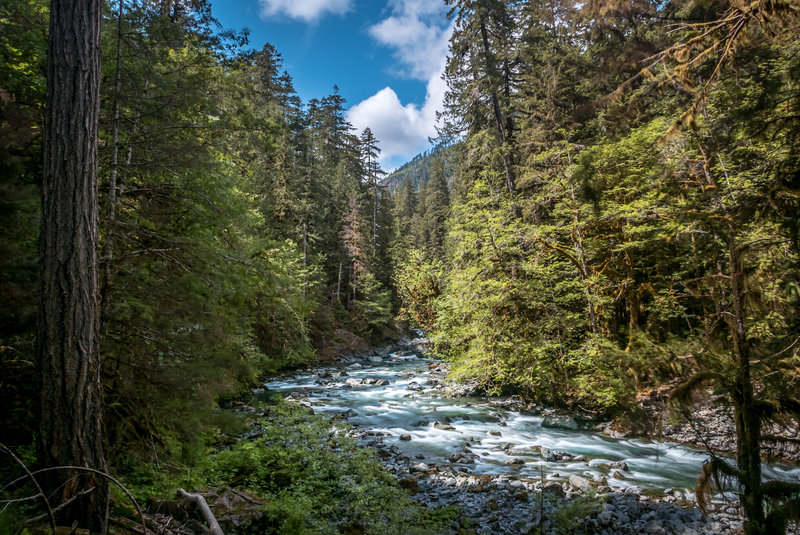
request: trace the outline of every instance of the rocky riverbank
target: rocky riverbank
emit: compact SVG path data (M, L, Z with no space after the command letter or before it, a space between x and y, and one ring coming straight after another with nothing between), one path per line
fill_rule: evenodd
M666 439L702 448L709 447L718 452L735 452L736 444L736 431L732 409L726 405L720 396L711 396L706 399L696 403L689 409L688 418L678 414L668 413L661 418L666 422L662 425L660 436ZM785 425L772 424L763 426L762 437L776 437L772 440L767 438L763 442L763 451L766 459L800 463L800 425L795 419L789 419Z
M385 466L416 501L431 508L453 506L459 507L474 523L463 532L484 534L537 533L542 529L546 533L646 533L721 534L741 532L741 515L736 503L718 503L714 512L704 516L695 505L693 493L668 488L658 492L641 489L628 471L628 464L624 461L603 465L594 464L592 468L602 467L609 476L598 476L597 471L563 476L550 470L535 477L481 472L476 466L481 437L469 437L449 454L445 463L414 452L415 437L411 433L395 434L356 425L349 434L375 450ZM333 369L324 369L313 375L316 385L331 387L343 382L343 388L357 389L388 385L385 379L350 377L360 370L391 360L415 359L426 351L425 340L419 339L394 347L346 358ZM409 398L423 392L443 396L476 395L476 391L468 386L451 384L446 381L446 364L434 361L428 363L425 377L406 376ZM560 415L512 397L488 400L488 404L502 411L523 411L545 415L541 425L572 430L587 423L577 418ZM522 451L509 442L505 445L506 465L530 463L532 454L549 463L563 462L565 467L583 463L589 468L590 459L563 451L544 448ZM417 425L444 431L456 429L445 419L420 421ZM355 410L349 409L337 414L338 419L349 420L359 415ZM298 393L288 396L302 402L307 401Z

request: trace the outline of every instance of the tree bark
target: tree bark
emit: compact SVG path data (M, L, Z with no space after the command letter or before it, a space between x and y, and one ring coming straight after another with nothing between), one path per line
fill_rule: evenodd
M378 189L377 176L374 176L372 180L373 184L373 258L377 258L378 244L378 223L377 219L378 215Z
M51 0L45 127L42 221L39 252L39 326L37 334L37 358L40 393L40 432L37 445L41 462L48 466L75 465L108 472L105 456L98 342L99 313L98 298L98 263L97 259L98 221L97 168L100 69L100 36L101 0ZM95 490L80 497L64 510L65 516L95 530L105 532L108 513L108 483L103 478L76 472L49 483L49 491L60 491L60 500L65 501L88 489Z
M490 96L493 114L500 141L507 189L512 198L512 210L516 218L520 217L520 211L515 201L514 196L516 191L515 178L511 154L507 152L506 143L510 141L502 113L496 88L491 87L490 92ZM492 57L490 44L488 38L488 30L486 26L485 20L481 18L480 25L480 29L485 58L485 69L491 80L496 79L496 68L492 63ZM511 126L510 121L507 126Z
M340 260L339 265L338 276L337 283L336 296L337 304L340 300L341 281L342 277L342 264L343 264Z
M745 305L744 278L740 256L735 240L735 232L733 226L729 225L728 247L733 310L733 316L730 321L734 356L738 365L739 388L735 395L735 418L737 429L737 461L744 489L740 499L745 516L744 531L747 535L765 535L766 531L761 478L762 472L760 452L761 432L761 419L755 404L754 392L751 377L751 369L749 346L744 324Z

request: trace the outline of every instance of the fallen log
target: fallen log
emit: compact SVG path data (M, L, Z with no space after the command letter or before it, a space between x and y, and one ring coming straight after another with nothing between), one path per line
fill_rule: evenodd
M196 493L189 493L181 488L178 491L178 495L186 499L196 503L208 525L213 535L224 535L224 534L218 522L203 496Z

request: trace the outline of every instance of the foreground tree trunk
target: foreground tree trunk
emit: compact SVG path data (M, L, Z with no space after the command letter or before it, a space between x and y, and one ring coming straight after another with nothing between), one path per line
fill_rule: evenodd
M41 419L38 446L40 461L47 466L75 465L106 471L98 346L99 317L97 244L98 236L97 162L100 71L100 36L101 0L51 0L44 159L42 222L39 257L39 325L37 337L37 351ZM50 491L56 491L62 502L76 498L65 511L65 518L96 530L105 531L108 505L108 486L106 480L82 473L57 473L50 482Z

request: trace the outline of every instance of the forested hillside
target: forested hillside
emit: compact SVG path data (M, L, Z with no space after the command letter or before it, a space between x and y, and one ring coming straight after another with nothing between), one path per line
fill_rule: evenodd
M346 103L334 85L329 96L302 102L274 46L248 42L248 35L220 29L207 2L79 0L74 12L61 0L5 0L0 7L0 293L5 298L0 318L0 452L16 462L0 466L1 485L27 464L46 471L60 465L116 474L142 499L166 494L182 484L244 486L264 499L268 533L433 533L449 523L455 512L412 505L371 455L357 448L330 422L282 407L261 407L259 422L219 408L251 404L253 388L265 377L395 340L414 327L424 329L455 381L472 382L483 394L505 394L602 418L635 423L648 396L679 406L711 393L727 401L736 423L736 459L710 454L697 488L701 506L727 481L739 492L747 534L779 533L799 517L800 483L762 483L761 453L786 437L764 430L768 421L791 427L800 415L800 8L794 0L631 2L445 0L454 29L444 77L448 88L438 126L440 149L419 156L387 177L379 164L380 142L369 127L358 133L346 119ZM55 495L37 522L66 518L103 532L108 526L107 486L84 474L49 480L31 496L0 502L0 508ZM234 444L248 426L267 442ZM13 531L36 516L14 506ZM85 57L73 70L68 44Z
M217 402L248 387L263 373L314 362L315 351L337 342L336 329L345 329L376 343L396 336L392 312L393 281L389 260L393 228L390 196L377 185L382 173L376 159L379 149L370 131L355 132L344 117L345 103L334 86L331 95L304 103L297 97L278 51L268 44L257 50L246 47L246 36L220 32L207 2L123 2L103 5L99 137L99 232L98 259L101 374L109 455L113 465L152 455L188 459L205 448L204 440L220 426ZM11 0L0 7L3 29L0 45L2 208L2 293L5 299L0 336L0 363L3 442L25 444L35 436L37 396L35 364L37 252L40 207L42 127L44 119L48 10L45 0Z
M739 441L736 467L721 461L709 465L706 483L722 472L745 485L746 532L765 533L759 458L762 422L798 412L798 387L800 167L798 4L791 2L682 2L655 3L491 2L479 0L449 0L455 27L446 74L449 90L441 134L462 140L463 164L456 174L442 255L414 252L401 268L401 293L408 316L430 331L456 378L477 381L490 391L516 391L550 404L570 405L592 411L631 411L640 395L667 384L677 398L688 399L694 390L708 388L727 397L735 411Z
M798 129L796 5L757 5L744 11L733 4L702 8L689 2L655 6L579 6L558 1L539 5L450 1L456 26L446 75L450 88L442 135L462 139L443 245L430 251L422 239L408 245L422 249L427 262L401 272L430 282L431 288L405 286L403 303L421 317L428 317L441 351L449 355L459 376L479 379L489 388L511 385L550 403L577 403L600 410L627 404L642 389L697 371L718 368L746 347L767 374L790 362L760 358L772 354L789 358L798 330ZM397 209L413 203L401 186L395 195Z
M450 145L444 146L440 145L435 147L430 151L419 154L389 174L380 183L394 193L400 185L406 182L410 182L414 189L419 190L431 177L433 161L441 160L447 177L453 177L457 163L454 158L458 153L457 147Z

